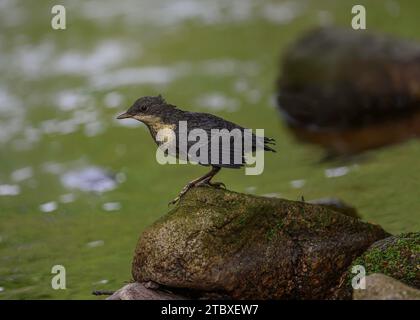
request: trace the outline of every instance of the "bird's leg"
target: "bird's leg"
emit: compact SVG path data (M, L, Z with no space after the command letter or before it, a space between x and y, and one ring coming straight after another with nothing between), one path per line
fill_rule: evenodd
M192 188L196 186L207 184L208 185L216 185L210 183L211 178L220 171L221 167L212 167L211 171L201 177L198 178L193 180L186 185L184 187L176 198L169 202L169 205L177 203L181 198L184 195Z
M226 189L226 187L224 183L220 182L211 182L211 179L219 172L221 168L219 167L213 167L212 172L211 170L210 175L198 183L197 186L206 185L207 185L218 188L222 188Z

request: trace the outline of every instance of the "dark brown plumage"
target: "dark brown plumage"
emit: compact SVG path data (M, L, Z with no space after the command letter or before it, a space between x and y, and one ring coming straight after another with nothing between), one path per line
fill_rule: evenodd
M184 111L173 105L169 104L160 96L148 96L140 98L123 114L117 117L118 119L133 118L143 122L148 128L153 138L159 146L163 143L156 140L156 136L159 130L167 128L172 129L175 134L177 143L180 138L180 121L185 121L187 125L188 133L195 129L203 129L207 135L208 162L196 161L200 164L206 166L212 166L212 170L204 176L192 181L184 187L180 194L172 203L174 203L192 187L205 184L216 186L224 186L224 183L213 183L209 180L223 167L230 168L239 168L245 165L244 128L232 122L223 119L212 114ZM228 146L220 144L218 149L211 148L211 143L212 139L221 139L212 132L212 129L225 129L231 132L236 129L236 132L241 132L242 136L242 143L235 145L233 136L226 136L230 142ZM268 144L274 144L274 139L263 137L259 137L252 134L252 144L250 149L253 151L262 150L276 152ZM176 144L176 153L172 155L183 159L194 160L189 152L191 148L198 141L186 141L187 146L186 151L179 147L179 143ZM218 157L212 157L210 151L218 153Z

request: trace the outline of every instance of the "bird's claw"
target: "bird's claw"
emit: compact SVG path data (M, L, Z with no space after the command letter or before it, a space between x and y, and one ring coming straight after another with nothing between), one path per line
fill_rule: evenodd
M168 205L169 206L176 204L180 199L180 198L178 195L177 197L169 202Z
M177 197L168 203L168 206L176 204L191 188L195 186L195 184L193 183L188 183L181 191Z
M202 181L195 185L198 187L199 186L208 186L217 188L221 188L226 189L226 185L224 183L220 182L212 182L208 179Z
M201 186L209 186L217 188L221 188L226 189L226 185L224 183L220 182L211 182L210 179L212 178L208 178L199 182L194 181L189 183L186 185L184 187L181 191L177 197L168 203L168 206L173 205L180 201L180 200L191 188Z
M226 185L224 183L220 182L208 182L208 185L212 186L212 187L224 189L226 190Z

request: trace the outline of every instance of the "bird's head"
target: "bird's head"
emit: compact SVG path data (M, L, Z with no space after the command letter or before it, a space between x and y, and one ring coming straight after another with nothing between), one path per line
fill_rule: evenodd
M124 113L118 116L117 119L133 118L144 123L149 124L160 121L173 111L175 107L169 104L167 104L163 97L160 95L158 96L145 96L140 98L136 100L130 108Z

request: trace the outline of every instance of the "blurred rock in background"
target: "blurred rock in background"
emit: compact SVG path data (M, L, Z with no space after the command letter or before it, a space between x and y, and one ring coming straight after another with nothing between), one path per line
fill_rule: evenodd
M420 134L420 44L368 32L333 28L322 28L310 32L301 37L287 50L282 62L281 76L278 82L278 105L283 119L292 131L300 140L321 145L331 154L353 154L361 151L407 140Z

